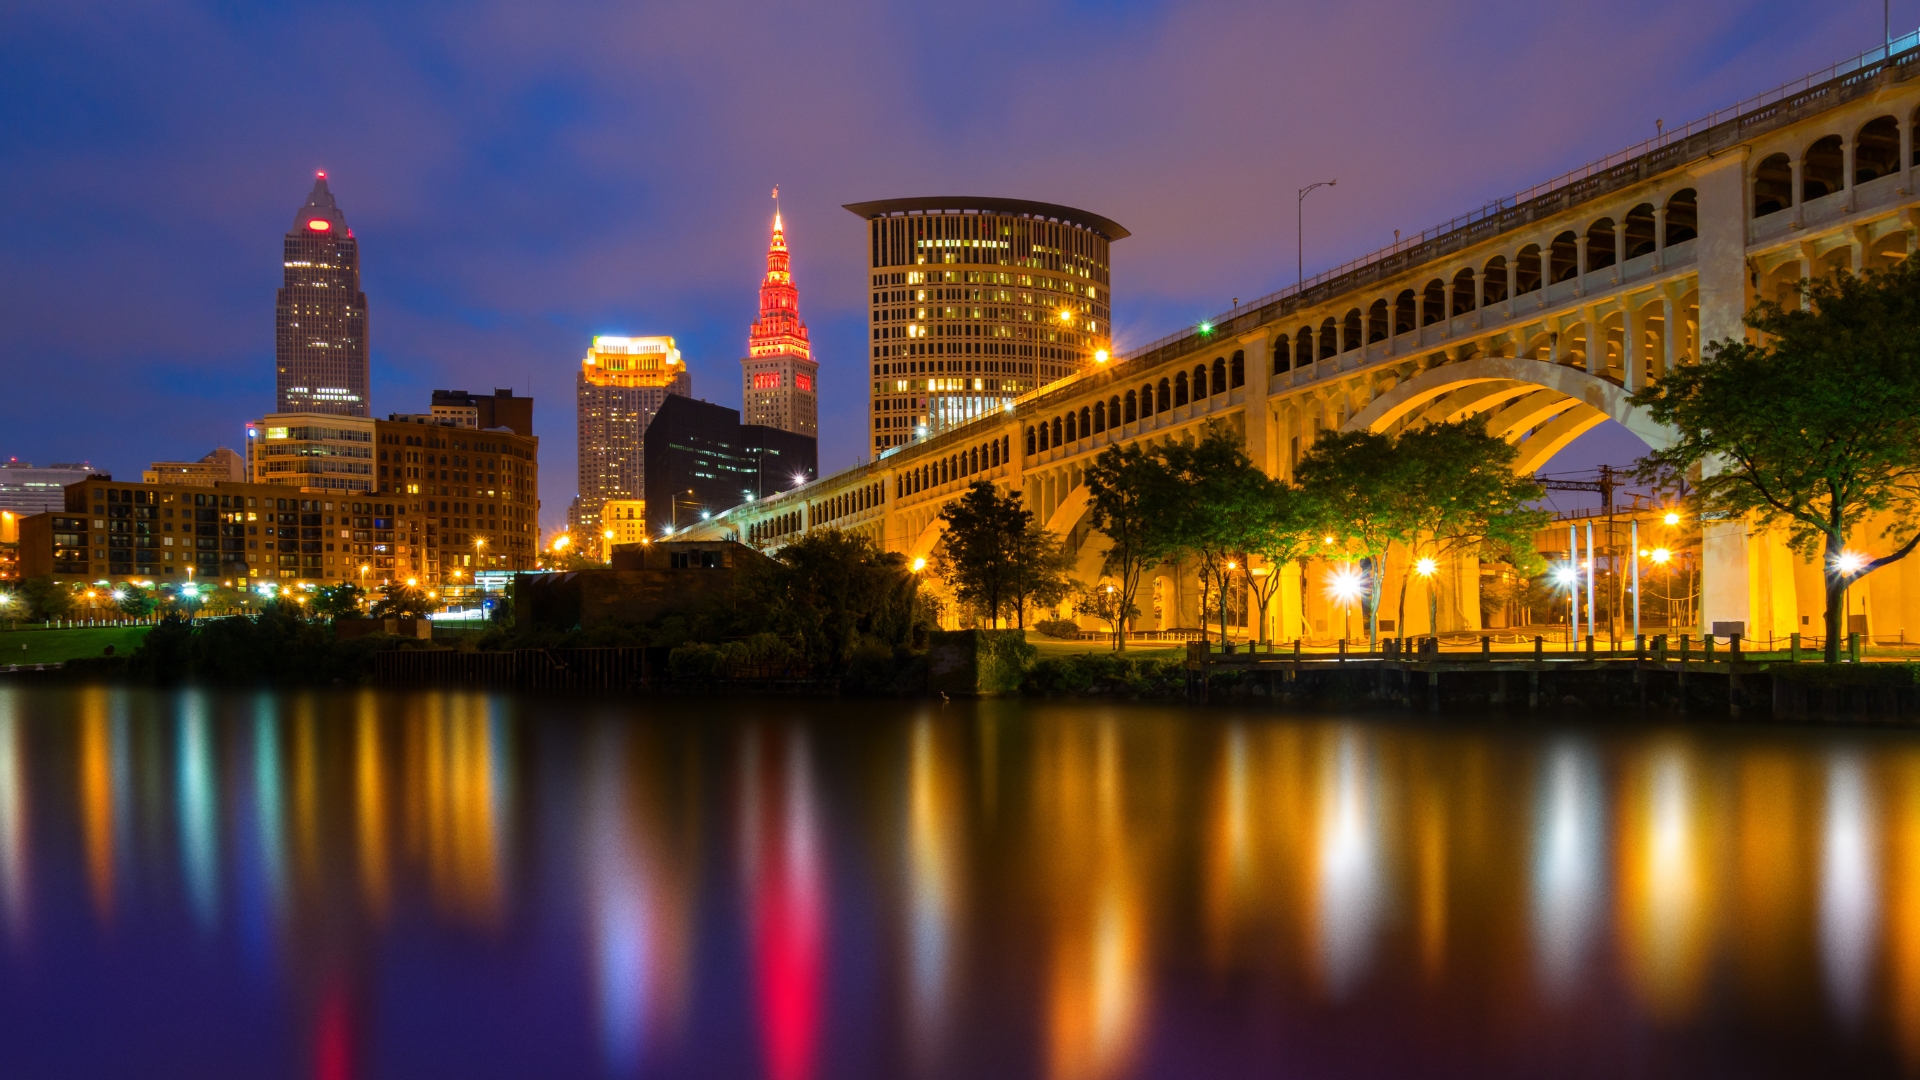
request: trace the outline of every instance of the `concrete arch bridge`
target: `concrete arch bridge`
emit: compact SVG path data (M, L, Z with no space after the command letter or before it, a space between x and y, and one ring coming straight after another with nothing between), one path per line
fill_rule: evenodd
M1584 432L1613 419L1653 447L1670 436L1629 404L1629 394L1701 356L1702 343L1745 335L1741 317L1758 299L1788 297L1799 278L1890 265L1920 247L1915 128L1920 121L1920 50L1855 62L1610 158L1028 395L1005 411L895 449L870 463L715 517L689 536L730 536L771 550L812 528L859 530L889 549L924 558L939 541L939 510L977 478L1020 492L1048 528L1070 539L1083 580L1095 580L1103 541L1087 527L1083 469L1108 445L1191 440L1207 422L1227 422L1262 469L1286 478L1317 433L1332 428L1382 430L1479 414L1520 450L1520 468L1536 469ZM1817 629L1822 602L1818 569L1787 553L1781 536L1724 521L1705 528L1698 632L1733 623L1749 635ZM1920 631L1920 580L1908 587L1904 562L1869 579L1870 632L1890 637L1895 626ZM1338 615L1313 582L1293 582L1267 630L1279 636L1338 636ZM1192 576L1167 567L1142 595L1142 629L1199 624ZM1481 628L1480 565L1458 563L1439 576L1441 630ZM1425 594L1413 593L1403 633L1427 633Z

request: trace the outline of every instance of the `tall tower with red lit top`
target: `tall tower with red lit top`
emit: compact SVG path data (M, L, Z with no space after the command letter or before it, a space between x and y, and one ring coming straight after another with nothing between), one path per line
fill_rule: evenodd
M798 312L797 292L790 269L790 258L780 214L777 209L767 259L767 271L760 289L760 316L750 329L748 357L743 359L743 423L763 425L818 438L817 365L812 359L807 329Z
M369 355L366 298L360 287L357 243L331 193L322 171L283 242L283 287L278 290L276 306L276 413L318 413L366 417L369 413Z

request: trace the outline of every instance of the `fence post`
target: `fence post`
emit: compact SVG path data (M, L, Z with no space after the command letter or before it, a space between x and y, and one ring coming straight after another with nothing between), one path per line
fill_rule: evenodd
M1789 662L1793 663L1797 663L1801 661L1801 634L1797 632L1790 633L1790 653Z
M1848 648L1849 662L1856 664L1861 663L1862 651L1861 633L1852 631L1849 635Z

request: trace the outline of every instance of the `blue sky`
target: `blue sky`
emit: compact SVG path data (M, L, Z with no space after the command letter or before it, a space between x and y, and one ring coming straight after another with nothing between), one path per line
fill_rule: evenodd
M907 194L987 194L1067 203L1110 216L1135 234L1114 247L1115 333L1123 349L1291 281L1296 230L1287 197L1304 183L1337 176L1339 187L1312 196L1303 247L1310 274L1651 135L1656 117L1679 123L1878 44L1881 6L1869 3L1414 3L1056 2L543 2L245 4L18 0L0 8L0 455L41 462L84 458L117 474L239 442L243 421L270 409L279 238L322 168L362 245L377 413L421 410L433 387L532 390L542 443L544 523L560 523L573 490L573 371L594 333L674 334L690 360L697 397L738 406L738 365L764 265L770 187L780 184L802 302L822 366L822 467L843 468L864 453L863 226L841 204ZM1562 457L1625 462L1634 445L1601 433ZM1902 0L1893 23L1913 26L1920 3Z

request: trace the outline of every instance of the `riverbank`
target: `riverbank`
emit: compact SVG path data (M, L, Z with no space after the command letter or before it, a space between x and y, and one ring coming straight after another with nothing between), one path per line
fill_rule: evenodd
M110 626L99 627L0 630L0 666L20 664L47 664L105 655L110 646L116 656L128 655L137 649L151 628L147 626Z

